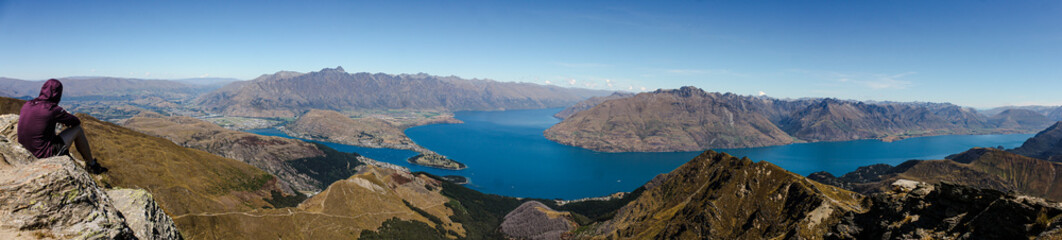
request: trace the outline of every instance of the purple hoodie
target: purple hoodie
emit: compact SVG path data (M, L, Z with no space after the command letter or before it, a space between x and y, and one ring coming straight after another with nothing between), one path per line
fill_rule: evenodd
M57 154L54 150L54 145L63 144L62 140L56 136L55 129L56 123L61 123L70 127L79 125L81 120L67 112L62 108L58 106L61 98L63 88L61 82L55 79L50 79L44 83L41 89L39 97L25 103L21 109L20 116L17 128L18 140L20 144L39 158L51 157Z

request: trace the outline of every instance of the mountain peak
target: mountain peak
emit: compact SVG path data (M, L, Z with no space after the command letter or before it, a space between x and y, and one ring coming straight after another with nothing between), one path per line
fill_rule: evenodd
M320 71L321 72L335 72L346 73L342 66L338 66L335 68L325 68Z

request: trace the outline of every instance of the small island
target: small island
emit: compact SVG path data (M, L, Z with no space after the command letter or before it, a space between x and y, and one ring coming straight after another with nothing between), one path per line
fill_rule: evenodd
M465 164L449 159L444 156L438 154L430 153L422 153L407 159L408 162L413 164L437 168L452 170L459 170L467 168Z
M452 183L462 185L467 184L470 182L468 178L463 176L453 175L448 175L440 177L443 180L448 181Z

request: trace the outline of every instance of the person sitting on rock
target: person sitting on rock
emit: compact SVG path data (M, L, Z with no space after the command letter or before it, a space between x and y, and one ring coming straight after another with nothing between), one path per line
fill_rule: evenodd
M104 172L105 168L100 165L93 156L84 131L78 118L58 106L61 98L63 87L61 82L56 79L50 79L44 83L38 97L25 103L21 109L17 128L18 142L25 148L38 158L44 158L67 154L72 143L85 160L85 168L89 173L98 174ZM65 125L66 129L57 135L55 129L57 123Z

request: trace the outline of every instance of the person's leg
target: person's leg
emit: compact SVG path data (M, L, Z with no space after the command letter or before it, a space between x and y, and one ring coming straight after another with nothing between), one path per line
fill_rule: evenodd
M81 126L75 126L66 129L60 132L59 136L67 146L71 146L72 143L76 147L78 151L84 159L87 165L94 164L96 159L93 157L92 153L83 129Z

